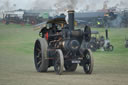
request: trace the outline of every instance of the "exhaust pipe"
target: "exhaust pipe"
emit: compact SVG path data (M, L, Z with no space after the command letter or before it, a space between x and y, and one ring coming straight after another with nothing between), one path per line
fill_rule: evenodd
M68 18L69 28L70 30L74 30L74 10L69 10L68 13Z
M108 38L108 29L105 30L106 38L107 40Z

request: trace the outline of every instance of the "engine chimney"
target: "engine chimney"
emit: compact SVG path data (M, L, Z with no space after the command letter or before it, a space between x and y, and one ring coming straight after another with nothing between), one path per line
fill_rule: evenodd
M69 10L68 13L68 18L69 28L70 30L74 30L74 10Z
M108 29L105 30L106 35L106 39L108 39Z

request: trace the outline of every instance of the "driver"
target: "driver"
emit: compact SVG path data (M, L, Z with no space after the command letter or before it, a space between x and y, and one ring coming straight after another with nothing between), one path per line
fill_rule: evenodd
M57 31L57 27L55 23L52 23L52 27L50 28L49 29L49 33L51 34L55 34Z

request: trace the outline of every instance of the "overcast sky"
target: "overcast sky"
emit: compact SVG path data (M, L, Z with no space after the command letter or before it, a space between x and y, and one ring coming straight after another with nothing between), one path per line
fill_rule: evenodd
M10 0L11 4L11 5L16 4L16 8L20 8L27 9L25 8L29 9L32 5L34 3L32 2L36 0L14 0Z
M18 8L25 9L29 9L33 7L35 5L40 7L41 9L41 7L44 8L50 8L54 7L55 3L59 1L60 2L61 1L65 1L66 3L66 0L7 0L10 1L11 6L14 6L12 5L16 4L16 7L14 8L20 9ZM103 7L103 2L106 0L78 0L77 2L78 6L77 4L78 7L76 8L81 8L79 7L83 8L87 6L84 5L90 5L91 8L92 6L92 10L94 7L94 9L98 8L102 9L100 8ZM110 7L116 5L116 4L122 2L120 1L124 2L123 5L124 7L126 5L127 8L128 4L128 0L108 0L109 2L108 6ZM5 0L0 0L0 5L2 1L7 1ZM60 7L62 5L64 5L60 3ZM73 1L75 0L71 0Z

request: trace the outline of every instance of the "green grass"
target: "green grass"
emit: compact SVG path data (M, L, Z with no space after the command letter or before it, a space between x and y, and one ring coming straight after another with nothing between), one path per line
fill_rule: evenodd
M32 52L34 40L39 36L36 35L38 35L36 31L33 31L33 30L32 26L24 26L9 24L11 25L6 25L0 24L1 28L0 26L0 44L1 44L0 46L1 48L9 50L20 53L23 52L28 53L26 54L31 54Z
M112 45L114 45L114 51L112 52L103 52L99 50L98 51L93 53L95 63L93 74L89 75L85 75L82 68L80 67L79 66L76 72L64 72L63 75L59 76L55 74L56 73L52 71L55 69L51 68L49 69L48 73L40 73L36 72L34 65L33 58L33 49L35 40L38 38L38 31L33 31L33 27L29 25L22 26L20 25L11 24L7 25L3 24L0 23L0 85L20 85L18 84L25 85L79 85L77 84L83 85L87 84L88 85L109 85L107 84L116 85L125 85L128 83L127 78L128 80L128 49L124 47L125 40L125 36L128 36L128 28L120 29L109 29L109 38L111 42ZM100 31L101 35L104 35L104 29L99 28L101 29L92 28L92 30L96 30Z

